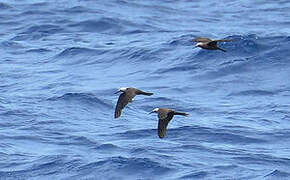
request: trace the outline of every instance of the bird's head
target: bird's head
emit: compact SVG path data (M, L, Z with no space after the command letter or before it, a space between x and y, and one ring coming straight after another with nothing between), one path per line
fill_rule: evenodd
M119 89L120 90L115 93L116 94L120 92L124 92L128 89L126 87L122 87Z
M149 114L153 113L157 113L159 110L159 108L154 108Z
M118 90L121 92L124 92L128 89L126 87L122 87Z

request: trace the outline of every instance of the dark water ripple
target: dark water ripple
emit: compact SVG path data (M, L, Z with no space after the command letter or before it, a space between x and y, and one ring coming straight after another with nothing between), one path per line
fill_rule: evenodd
M287 0L278 2L230 1L215 2L209 1L126 1L109 0L101 3L93 0L79 1L4 1L0 3L0 48L1 58L0 87L0 167L0 179L129 179L289 179L290 105L289 101L290 89L288 81L290 74L290 45L289 12L290 4ZM137 96L132 104L127 105L120 119L114 119L113 114L118 95L114 94L121 87L135 87L154 92L154 97ZM176 117L169 124L167 135L162 141L157 136L157 116L148 114L154 107L167 107L191 113L189 117ZM231 43L219 43L227 52L201 50L193 47L193 38L202 37L233 39Z

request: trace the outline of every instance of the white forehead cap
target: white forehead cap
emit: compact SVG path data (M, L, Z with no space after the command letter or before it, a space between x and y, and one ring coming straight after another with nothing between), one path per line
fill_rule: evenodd
M203 43L202 42L198 42L195 46L203 45Z
M127 88L126 87L122 87L121 86L120 91L126 91Z
M158 112L159 110L159 108L155 108L154 110L153 108L153 112Z

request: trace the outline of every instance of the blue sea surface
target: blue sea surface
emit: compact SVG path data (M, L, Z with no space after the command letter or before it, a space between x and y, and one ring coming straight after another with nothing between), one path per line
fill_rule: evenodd
M290 7L290 0L246 1L160 0L108 0L104 1L92 0L1 0L0 6L0 180L83 180L174 179L290 179ZM150 92L154 92L154 96L138 96L124 109L121 117L114 120L114 110L119 95L113 93L121 87L134 87ZM167 134L164 139L159 139L157 132L158 118L156 114L148 114L155 107L166 107L191 114L187 117L177 116L169 123ZM228 52L206 50L194 47L193 39L197 37L208 37L214 39L231 39L234 41L218 44Z

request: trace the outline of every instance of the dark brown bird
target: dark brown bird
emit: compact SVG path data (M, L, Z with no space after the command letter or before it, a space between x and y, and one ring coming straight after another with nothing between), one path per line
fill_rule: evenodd
M121 116L122 109L130 102L131 103L136 95L145 95L149 96L153 95L153 93L145 92L141 90L134 88L127 88L121 87L118 92L115 93L122 92L124 93L120 94L115 110L115 118L117 118Z
M169 123L172 119L174 115L179 115L188 116L189 114L187 113L179 112L166 108L155 108L151 113L158 113L158 119L159 117L158 126L158 134L159 138L164 138L164 135L165 137L167 131L167 127Z
M233 40L212 40L208 38L195 38L197 39L192 40L198 43L194 46L197 47L199 47L204 49L213 50L220 50L224 52L225 52L227 51L218 47L218 42L229 42Z

